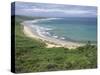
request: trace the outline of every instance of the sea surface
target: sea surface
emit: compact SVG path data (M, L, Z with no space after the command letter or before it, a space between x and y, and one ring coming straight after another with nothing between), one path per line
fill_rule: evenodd
M90 41L95 43L96 41L97 43L97 19L94 17L89 17L91 18L85 17L71 17L69 18L50 18L40 19L33 21L33 24L38 26L38 30L40 33L40 34L54 38L67 41L67 40L75 42L85 42Z

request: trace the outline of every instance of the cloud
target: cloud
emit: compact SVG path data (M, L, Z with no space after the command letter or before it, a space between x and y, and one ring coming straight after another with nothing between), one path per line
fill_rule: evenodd
M54 14L58 14L55 16L59 15L57 16L61 15L64 16L96 16L96 8L92 7L78 6L73 6L75 7L68 5L54 5L50 4L52 5L48 4L50 5L45 4L47 5L39 4L31 4L27 3L29 4L16 4L16 14L24 14L25 13L27 15L33 15L33 17L35 13L36 14L45 13L45 14L41 14L45 16L46 13L47 14L48 14L48 13L53 15L50 16L56 15Z
M74 9L68 10L56 9L45 9L41 8L43 9L35 8L30 8L26 9L21 9L19 10L25 12L29 13L27 12L33 13L37 12L40 13L38 12L43 13L43 12L47 13L45 12L49 13L47 12L51 13L49 12L54 13L56 12L57 14L57 12L60 13L68 15L66 14L76 15L74 14L78 15L82 14L80 15L85 14L94 14L96 13L92 11L82 10L72 10Z

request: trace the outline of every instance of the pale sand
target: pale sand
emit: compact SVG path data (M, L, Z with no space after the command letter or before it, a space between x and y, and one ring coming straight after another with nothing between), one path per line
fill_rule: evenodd
M23 24L25 23L21 23L23 26L23 31L26 36L29 37L37 39L40 39L45 42L47 46L46 45L47 48L58 47L62 47L71 49L76 48L80 46L83 46L85 44L76 43L68 41L63 41L58 39L47 37L48 36L43 37L39 36L39 34L35 31L33 32L29 26L25 25Z

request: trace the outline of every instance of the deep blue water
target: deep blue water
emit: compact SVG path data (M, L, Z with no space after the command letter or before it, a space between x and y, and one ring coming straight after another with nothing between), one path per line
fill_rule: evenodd
M48 35L47 33L48 36L64 40L76 41L81 42L85 42L89 41L96 42L97 38L97 19L95 18L91 18L93 17L89 18L86 17L82 18L77 17L79 18L74 17L76 18L53 18L41 20L35 23L36 24L45 28L49 28L49 29L45 31L49 33Z

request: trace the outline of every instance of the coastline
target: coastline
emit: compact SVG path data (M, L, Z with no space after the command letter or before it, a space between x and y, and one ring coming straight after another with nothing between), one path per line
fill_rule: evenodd
M45 42L47 46L46 45L47 48L58 47L62 47L72 49L79 47L84 45L85 44L73 42L69 41L65 41L58 39L50 37L43 35L40 33L38 33L42 31L39 31L39 30L36 25L32 24L33 27L34 25L34 30L33 32L33 28L29 27L30 26L26 23L24 23L29 21L25 21L20 24L23 25L23 31L26 36L31 38L40 39L44 42ZM35 22L35 21L34 20L34 22Z

